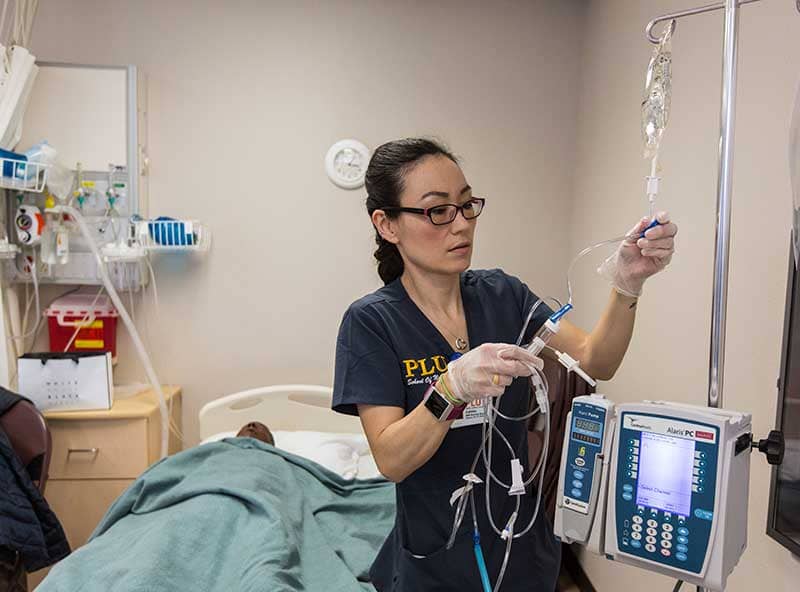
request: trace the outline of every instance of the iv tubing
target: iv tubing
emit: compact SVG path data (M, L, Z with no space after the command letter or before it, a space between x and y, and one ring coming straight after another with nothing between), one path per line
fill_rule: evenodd
M600 247L613 244L620 243L633 237L627 235L611 239L600 242L585 248L572 260L567 272L568 298L568 304L572 304L573 300L572 295L573 295L571 279L571 273L574 266L583 256Z
M475 529L474 540L474 552L484 592L492 592L492 590L485 561L480 544L479 539L478 531Z
M651 161L651 170L650 175L648 178L648 187L649 215L650 219L654 219L655 213L655 201L658 191L657 162L658 164L658 153L656 152Z
M79 228L97 261L101 279L118 312L130 334L132 341L144 367L149 381L156 392L161 416L161 443L160 458L166 457L168 452L169 428L169 416L163 391L148 354L134 325L108 274L108 271L97 246L90 233L82 214L72 206L61 205L55 207L55 211L67 213L75 220Z
M524 535L530 530L537 519L541 504L545 462L549 452L549 411L546 398L549 387L546 376L536 367L533 371L540 382L536 386L531 378L531 388L536 391L543 390L545 410L539 406L531 412L519 417L506 416L500 413L494 400L486 399L483 404L486 419L482 424L482 434L481 443L475 455L469 473L474 474L479 460L483 459L486 470L486 478L484 482L487 519L495 533L507 540L503 563L493 591L498 592L505 574L513 540ZM521 532L515 533L513 521L518 515L521 503L521 496L516 495L516 507L502 532L495 524L491 509L491 485L492 479L507 490L510 486L502 482L491 469L494 434L495 430L509 450L513 459L517 458L513 448L508 440L495 424L497 415L514 422L526 420L541 411L546 416L544 445L535 469L524 483L525 488L539 476L539 484L536 503L530 522ZM473 482L467 478L468 482L463 491L457 505L451 534L446 545L447 550L452 547L469 503L472 510L474 551L484 592L491 592L490 583L480 543L474 495ZM535 311L542 302L541 298L531 307L517 342L518 346Z
M508 561L510 556L511 546L515 537L513 536L508 536L504 558L501 569L494 587L494 592L498 592L503 580L507 566ZM515 513L518 512L520 504L520 497L517 496L516 508ZM513 535L513 526L511 526L510 531Z

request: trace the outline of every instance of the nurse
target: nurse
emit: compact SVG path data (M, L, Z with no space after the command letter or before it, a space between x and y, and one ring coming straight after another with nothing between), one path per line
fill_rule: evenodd
M370 570L373 583L379 591L483 590L473 550L472 519L464 519L451 549L444 549L454 523L450 494L461 485L481 441L480 400L502 394L499 411L507 415L524 416L529 406L529 387L526 379L540 360L514 344L528 312L538 298L524 283L500 270L469 270L477 220L490 202L474 195L455 157L442 146L428 139L406 139L386 143L375 150L366 172L367 209L376 232L378 272L385 286L353 303L344 314L337 339L333 407L337 412L358 414L381 474L396 483L396 522ZM664 269L672 257L677 227L661 212L659 223L638 241L626 241L603 267L614 288L596 327L588 333L564 320L550 345L573 356L589 374L598 379L610 380L619 366L631 338L638 295L646 278ZM554 591L559 570L560 549L544 513L540 513L531 531L514 542L502 586L503 591ZM477 520L488 571L493 583L501 568L506 544L491 529L484 503L476 503ZM528 476L526 423L498 420L498 426L515 450ZM504 524L515 508L516 498L492 482L491 509L495 522ZM496 446L492 468L502 482L511 483L508 448ZM533 514L536 496L523 496L516 524L527 525ZM527 344L552 311L541 304L522 342ZM477 486L475 499L483 502L485 481ZM631 232L641 232L650 220L642 219ZM485 479L485 468L479 463L477 475Z

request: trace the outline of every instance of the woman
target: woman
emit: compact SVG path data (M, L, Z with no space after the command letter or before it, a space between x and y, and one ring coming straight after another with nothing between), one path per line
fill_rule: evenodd
M454 524L450 494L461 485L481 441L481 406L471 406L463 418L465 404L501 395L500 410L507 415L523 416L529 406L529 391L526 379L540 360L514 344L530 308L539 299L521 281L498 270L469 271L476 222L485 201L474 196L454 156L437 143L422 139L406 139L381 145L372 156L366 175L367 208L376 231L378 271L386 286L352 304L344 316L337 341L333 404L335 411L359 415L380 473L396 483L397 511L394 529L384 544L371 570L372 581L379 591L483 590L472 546L472 518L464 519L451 549L444 549ZM588 334L565 320L549 344L573 356L592 377L610 379L621 362L632 333L637 297L646 278L666 267L671 257L677 228L661 213L660 225L648 231L644 240L625 242L604 266L615 287L598 325ZM542 512L529 533L514 541L501 590L554 591L561 551ZM494 582L501 568L506 545L493 531L484 504L484 483L475 487L477 521L489 575ZM498 419L498 427L513 446L528 475L526 425ZM516 497L492 483L492 516L501 529L516 507ZM493 470L501 481L510 483L509 450L499 445L494 448ZM524 495L516 525L528 525L534 510L534 496ZM527 343L552 311L540 305L523 342ZM640 232L649 222L644 218L631 232ZM485 467L479 463L476 473L485 479Z

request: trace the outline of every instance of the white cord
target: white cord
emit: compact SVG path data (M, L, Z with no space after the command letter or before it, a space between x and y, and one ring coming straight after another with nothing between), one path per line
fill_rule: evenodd
M158 294L155 275L153 268L149 259L149 257L145 257L145 261L149 270L151 283L153 290L155 312L157 316L160 311L159 299Z
M41 322L41 317L40 294L37 271L36 260L36 253L34 249L33 254L33 263L31 269L31 276L34 287L34 294L31 298L27 296L28 286L26 282L26 304L22 321L22 334L18 336L9 335L7 339L15 343L15 347L17 339L21 342L17 350L20 355L24 354L27 348L25 346L25 340L32 335L35 336L39 329ZM30 331L26 331L27 327L27 319L30 309L32 299L35 300L35 311L37 316L37 320L34 326Z
M161 417L161 458L165 457L168 453L169 433L169 414L164 393L149 356L133 323L109 276L107 268L99 249L88 228L82 214L75 207L63 206L56 206L55 210L69 214L76 222L87 243L96 259L101 279L119 315L127 329L146 372L151 385L157 396Z

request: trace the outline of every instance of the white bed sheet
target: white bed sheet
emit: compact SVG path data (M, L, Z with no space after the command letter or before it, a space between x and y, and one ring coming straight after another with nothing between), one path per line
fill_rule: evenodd
M347 479L368 479L381 477L364 434L354 434L308 431L283 431L272 431L276 447L311 460ZM237 432L227 431L217 433L203 440L200 445L229 437L235 437Z

